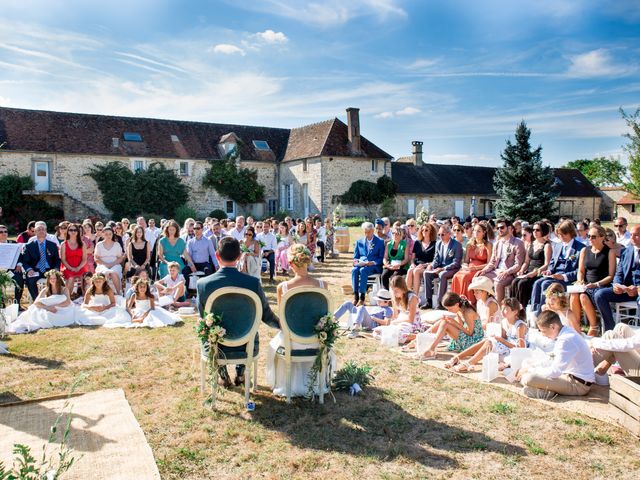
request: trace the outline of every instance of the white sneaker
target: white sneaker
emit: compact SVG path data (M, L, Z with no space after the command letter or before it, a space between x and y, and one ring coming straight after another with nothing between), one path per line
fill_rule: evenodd
M350 339L354 339L359 337L359 326L357 325L355 325L352 331L349 333L348 338Z
M529 398L544 400L550 400L556 396L556 393L548 390L545 390L534 387L525 386L522 390L522 393Z

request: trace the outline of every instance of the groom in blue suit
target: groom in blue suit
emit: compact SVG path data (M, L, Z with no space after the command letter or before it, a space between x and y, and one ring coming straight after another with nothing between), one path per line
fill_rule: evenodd
M368 276L381 273L384 254L384 241L374 235L374 226L371 222L366 222L361 225L364 232L364 237L356 241L354 250L352 276L352 285L354 293L354 304L359 305L364 305L367 288L367 282Z
M603 320L605 331L611 330L615 327L615 323L610 303L616 303L633 301L637 301L640 284L640 225L636 225L631 229L630 234L631 242L621 253L614 278L611 286L597 289L594 295L594 302Z

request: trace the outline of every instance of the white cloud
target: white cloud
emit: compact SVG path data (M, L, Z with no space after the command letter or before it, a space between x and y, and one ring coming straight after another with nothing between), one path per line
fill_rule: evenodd
M382 119L391 118L394 116L393 112L386 111L378 114L374 115L375 118L380 118Z
M437 59L428 59L422 58L416 60L407 66L406 68L410 70L418 70L431 67L437 64L440 61Z
M610 54L606 49L601 48L570 57L571 63L566 74L571 77L588 77L611 76L618 76L630 73L630 69L621 65L616 65L613 60Z
M417 108L413 107L406 107L396 112L396 115L401 116L405 116L414 115L418 113L420 113L421 110Z
M283 32L276 32L270 29L268 29L263 32L259 32L254 35L266 43L275 44L280 44L285 43L289 40Z
M239 54L243 56L245 55L245 51L241 48L231 44L217 44L210 49L214 53L218 53L222 54L229 55Z

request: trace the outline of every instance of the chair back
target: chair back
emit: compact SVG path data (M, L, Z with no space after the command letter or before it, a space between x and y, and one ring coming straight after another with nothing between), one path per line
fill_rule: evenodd
M262 306L259 296L251 290L233 287L224 287L214 291L205 301L205 312L221 315L222 319L221 326L227 331L221 344L227 346L235 346L248 345L248 351L252 356L254 342L262 316Z
M289 290L282 296L280 310L281 327L285 338L285 347L290 348L290 341L305 344L317 344L318 339L314 329L321 317L333 312L332 301L328 290L316 287L302 287Z

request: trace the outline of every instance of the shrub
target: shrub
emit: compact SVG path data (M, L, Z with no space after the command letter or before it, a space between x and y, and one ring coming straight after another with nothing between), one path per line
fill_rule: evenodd
M368 218L364 217L350 217L352 218L347 218L342 220L342 224L345 226L352 227L357 227L361 226L361 224L365 222L370 221Z
M197 213L195 209L186 205L184 205L177 208L175 212L174 218L177 223L181 226L183 225L187 218L197 219Z
M227 214L224 210L220 209L215 209L210 212L208 216L220 220L228 218Z
M288 216L290 216L290 212L286 211L287 210L280 209L275 213L274 218L275 218L279 221L284 221L284 219Z
M257 181L257 169L240 168L236 162L241 145L240 143L237 148L220 160L210 160L210 169L207 169L202 181L203 186L215 189L221 196L231 199L243 207L249 204L264 202L265 187Z

